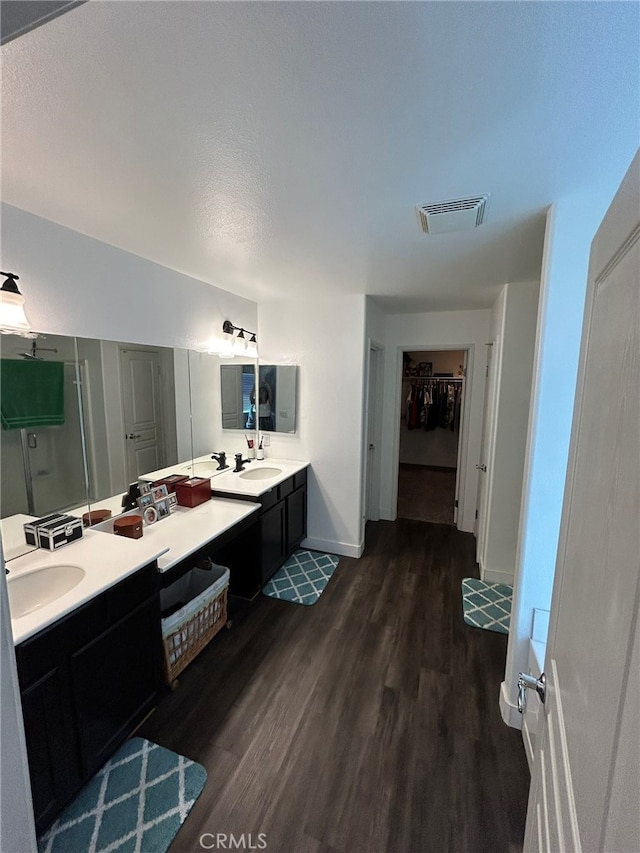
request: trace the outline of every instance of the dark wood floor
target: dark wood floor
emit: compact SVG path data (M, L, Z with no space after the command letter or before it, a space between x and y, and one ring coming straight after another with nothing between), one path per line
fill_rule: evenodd
M456 469L445 469L419 465L399 464L397 518L439 523L454 524L454 511L456 476Z
M474 539L450 526L401 520L368 525L366 554L359 560L342 558L330 585L314 607L303 607L260 596L249 615L218 636L181 677L178 691L167 694L139 734L202 763L209 773L205 789L170 848L170 853L199 852L202 832L264 835L272 853L378 853L515 851L521 849L529 779L520 733L502 724L497 703L506 650L506 637L466 626L461 616L460 579L475 574Z

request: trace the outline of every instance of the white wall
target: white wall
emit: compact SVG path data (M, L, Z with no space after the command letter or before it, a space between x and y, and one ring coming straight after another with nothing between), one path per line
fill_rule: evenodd
M32 802L19 691L5 576L2 570L0 580L0 712L2 731L0 740L0 850L9 853L36 853L36 839L32 808ZM4 566L1 540L0 542L0 566Z
M517 672L526 669L534 609L549 610L551 601L569 447L591 242L628 164L607 185L560 200L551 207L547 216L534 366L534 385L528 429L527 452L518 543L517 570L504 681L501 687L500 704L503 719L510 725L520 728L522 720L517 712Z
M296 434L271 434L266 456L309 460L312 466L309 477L307 546L349 556L359 556L362 549L360 533L364 372L365 297L360 295L305 295L304 300L270 301L260 302L258 343L261 363L298 365L298 414Z
M20 276L19 286L24 297L27 316L33 328L39 331L144 344L203 349L212 336L219 336L223 321L229 318L234 324L254 329L257 318L257 305L253 302L159 265L3 203L1 207L2 269L14 272Z
M486 359L485 345L488 341L490 314L488 310L438 312L396 315L390 315L385 318L385 367L381 478L381 516L387 519L395 520L397 512L397 471L402 362L402 351L437 349L448 348L469 349L465 414L462 428L467 431L467 450L465 458L459 460L460 500L458 528L465 531L473 531L476 510L477 472L474 466L479 458L482 422Z
M500 363L496 372L498 382L495 418L495 448L488 475L491 479L489 491L487 526L484 560L480 567L482 579L513 585L516 567L517 544L531 392L539 289L539 282L506 284L492 309L492 340L499 334L501 342L499 354Z

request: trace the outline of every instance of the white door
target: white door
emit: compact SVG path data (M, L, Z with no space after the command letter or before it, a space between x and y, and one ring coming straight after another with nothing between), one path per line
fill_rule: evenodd
M477 465L479 475L478 484L478 510L476 530L477 539L476 548L476 558L481 570L481 577L486 564L487 533L489 522L489 514L492 468L495 444L497 396L498 379L497 374L500 358L501 337L497 336L495 340L487 347L487 361L484 408L480 461Z
M134 482L140 474L157 470L164 466L164 442L162 424L162 406L160 390L160 354L157 350L120 348L121 387L124 423L127 477L127 482Z
M377 521L380 517L379 505L380 501L379 491L380 459L380 431L382 388L382 358L384 350L378 346L371 344L369 352L369 369L366 418L367 432L366 446L367 450L367 458L365 476L365 520Z
M640 699L640 659L638 625L640 594L640 157L639 151L592 244L588 290L573 427L546 658L547 697L536 750L526 829L524 851L640 851L640 736L638 726Z

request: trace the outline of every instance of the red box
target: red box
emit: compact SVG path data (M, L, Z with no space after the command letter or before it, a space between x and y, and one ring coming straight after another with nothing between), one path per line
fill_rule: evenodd
M210 479L194 477L182 481L176 484L175 491L178 504L182 506L194 507L211 499L211 484Z
M188 475L172 474L156 481L152 484L151 488L162 485L166 485L168 493L172 493L176 491L176 485L188 479Z

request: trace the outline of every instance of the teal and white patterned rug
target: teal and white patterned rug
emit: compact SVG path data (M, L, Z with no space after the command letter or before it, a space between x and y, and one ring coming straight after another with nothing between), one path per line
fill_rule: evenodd
M465 578L462 582L462 597L464 621L469 625L504 634L509 634L509 629L513 589L510 585L487 582L472 578Z
M320 552L305 550L297 550L263 588L263 593L267 596L305 605L312 605L316 603L337 567L339 560L337 556Z
M116 753L85 786L38 841L38 853L165 853L204 787L207 773L201 765L139 737L134 737L125 742Z

